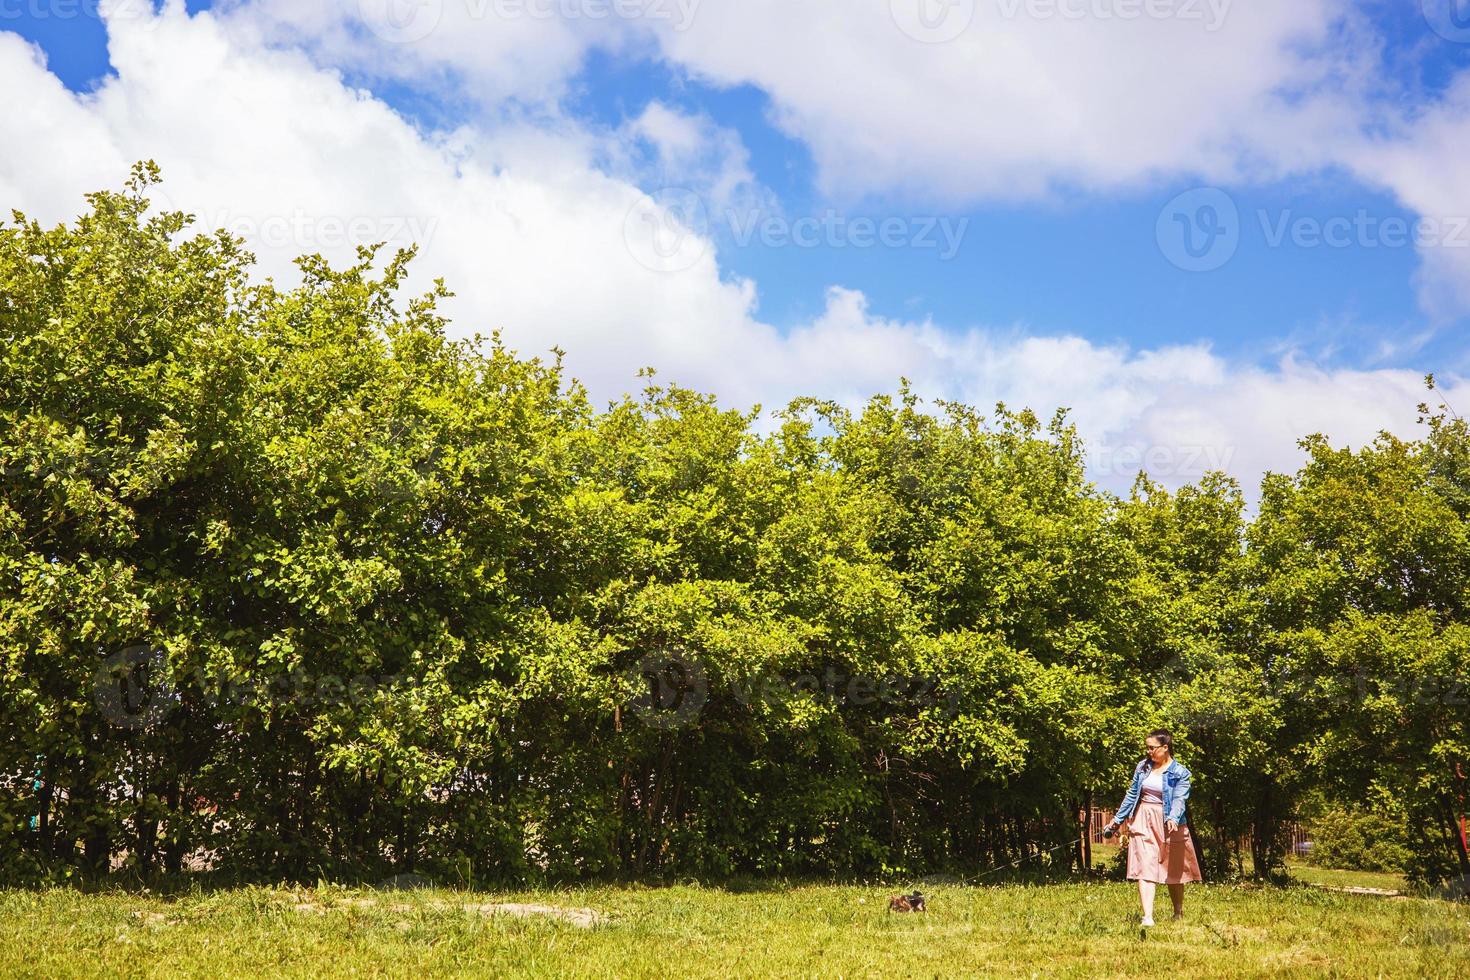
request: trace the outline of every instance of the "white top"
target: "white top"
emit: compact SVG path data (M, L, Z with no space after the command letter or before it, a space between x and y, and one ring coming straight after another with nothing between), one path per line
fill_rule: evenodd
M1146 777L1141 786L1141 791L1155 793L1162 797L1164 785L1164 774L1173 764L1172 759L1169 766L1155 768Z

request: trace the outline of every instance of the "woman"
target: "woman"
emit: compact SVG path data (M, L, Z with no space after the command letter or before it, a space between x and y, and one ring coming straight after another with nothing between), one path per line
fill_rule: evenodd
M1168 730L1158 729L1148 735L1145 744L1146 757L1135 768L1131 785L1113 820L1104 831L1104 837L1111 837L1129 816L1127 879L1138 881L1144 929L1154 925L1152 913L1157 883L1168 884L1176 920L1183 917L1184 883L1201 881L1196 854L1185 816L1191 773L1172 756L1172 739Z

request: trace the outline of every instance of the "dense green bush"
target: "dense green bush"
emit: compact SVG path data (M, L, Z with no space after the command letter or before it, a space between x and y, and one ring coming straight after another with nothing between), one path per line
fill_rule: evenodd
M1410 836L1406 831L1402 818L1361 810L1347 809L1331 809L1313 819L1307 826L1312 846L1307 855L1307 862L1316 866L1352 870L1402 873L1407 870L1412 856Z
M890 872L997 866L1072 840L1082 807L1115 803L1147 727L1171 724L1197 780L1189 811L1213 866L1228 867L1240 836L1254 831L1258 870L1280 863L1277 831L1309 789L1347 800L1379 785L1409 801L1416 874L1470 873L1446 829L1464 803L1469 718L1451 685L1467 673L1465 597L1470 594L1470 438L1460 420L1437 414L1421 443L1384 439L1354 455L1313 439L1301 474L1267 478L1260 516L1247 525L1239 487L1219 473L1171 494L1143 477L1123 500L1086 481L1083 448L1066 416L921 402L906 384L856 411L808 398L787 405L771 433L705 395L661 383L598 411L558 363L518 357L493 338L452 341L430 295L403 302L397 291L411 257L366 250L344 271L307 256L295 289L254 282L243 245L222 233L189 237L184 215L149 215L145 165L122 193L97 193L76 223L47 230L19 215L0 234L0 874L23 881L125 867L141 875L178 871L196 854L237 878L431 876L442 880Z

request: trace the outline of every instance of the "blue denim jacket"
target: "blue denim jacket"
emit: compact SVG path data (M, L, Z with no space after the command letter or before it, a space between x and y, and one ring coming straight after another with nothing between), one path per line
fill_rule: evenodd
M1186 824L1186 801L1190 792L1191 772L1176 759L1164 775L1163 798L1163 809L1166 821L1172 820L1181 825ZM1134 813L1141 794L1141 784L1152 769L1152 763L1146 759L1139 762L1135 769L1130 787L1113 820L1114 825L1119 825Z

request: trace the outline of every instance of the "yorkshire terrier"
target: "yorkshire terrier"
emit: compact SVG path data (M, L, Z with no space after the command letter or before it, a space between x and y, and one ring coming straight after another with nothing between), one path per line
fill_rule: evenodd
M926 912L926 903L923 894L917 890L910 895L899 895L891 898L889 905L889 912Z

